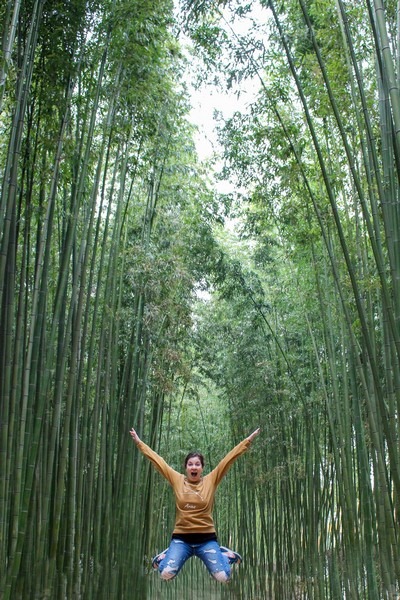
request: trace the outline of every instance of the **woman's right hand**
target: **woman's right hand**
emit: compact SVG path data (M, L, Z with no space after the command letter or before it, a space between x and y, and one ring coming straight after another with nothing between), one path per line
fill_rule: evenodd
M141 441L137 433L133 427L130 431L130 434L134 442L137 444Z

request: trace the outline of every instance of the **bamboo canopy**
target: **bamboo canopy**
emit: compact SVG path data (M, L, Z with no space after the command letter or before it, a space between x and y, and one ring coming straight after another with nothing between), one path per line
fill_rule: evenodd
M0 113L0 597L5 600L213 599L280 600L394 600L400 597L400 74L399 3L394 0L261 0L251 3L235 0L157 0L7 0L1 5ZM220 543L238 551L245 558L226 586L210 579L200 560L190 560L176 579L165 583L151 567L151 557L168 546L174 521L174 501L169 488L133 445L128 432L131 427L178 472L188 451L202 450L208 471L239 441L260 425L261 434L250 451L235 464L218 490L214 516ZM231 90L237 104L232 114L215 114L218 143L213 158L201 161L195 148L196 132L190 117L190 87Z

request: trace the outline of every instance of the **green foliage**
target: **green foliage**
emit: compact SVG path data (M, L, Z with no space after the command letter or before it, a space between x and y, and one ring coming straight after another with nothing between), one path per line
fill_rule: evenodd
M214 196L195 157L191 128L186 121L187 99L180 78L182 67L179 46L172 33L172 3L126 2L40 4L44 11L31 23L27 16L32 6L24 3L14 53L18 95L15 100L9 78L2 125L1 152L8 166L2 189L2 300L1 327L9 341L2 349L1 372L2 397L1 464L1 545L2 569L0 585L2 598L40 595L44 597L126 597L132 592L125 575L128 563L138 565L134 575L137 595L145 594L146 583L140 565L154 538L148 476L130 450L128 431L133 422L151 431L150 440L154 445L167 400L190 377L187 344L192 324L191 303L199 281L205 283L216 260L211 223L219 217ZM148 528L126 545L126 531L137 528L137 514L148 515Z
M387 1L379 15L358 3L322 0L262 2L261 18L250 2L182 2L180 23L175 22L172 1L21 2L14 41L10 27L13 2L0 7L3 52L10 41L11 57L1 56L0 160L4 166L0 210L0 328L2 335L0 370L0 595L4 598L74 598L183 597L187 587L204 597L276 598L384 598L398 594L399 560L397 515L400 493L399 441L399 332L398 95L391 71L397 55L396 3ZM166 592L148 575L148 557L167 543L173 522L173 501L164 482L140 459L127 434L131 425L179 471L185 454L196 447L205 453L209 469L240 439L261 424L262 436L221 485L215 514L220 540L244 553L248 569L237 572L228 590L207 587L203 573L191 567ZM186 68L177 36L179 26L191 37L194 51L205 62L196 82L209 78L239 93L247 77L258 77L260 92L246 113L237 111L225 123L220 114L218 132L223 151L220 177L234 183L234 193L218 196L205 166L198 163L187 115L189 104L183 79ZM234 31L246 19L245 34Z
M390 541L376 562L368 546L374 537L396 540L397 532L384 528L383 513L393 522L390 497L398 492L398 452L392 444L397 437L397 376L398 348L396 290L398 266L394 259L392 229L385 215L384 182L397 177L395 134L389 123L398 119L398 98L391 70L396 50L392 4L375 15L357 4L305 1L262 3L272 9L262 55L253 52L259 30L255 26L248 37L236 35L233 25L229 56L221 54L220 73L226 74L226 87L232 85L233 64L244 76L256 72L262 83L258 99L246 114L236 114L218 128L224 149L222 176L236 183L235 218L244 221L241 233L253 245L257 275L248 258L238 264L233 250L216 282L223 304L213 304L198 345L206 364L205 374L223 386L230 404L234 428L250 415L258 414L265 423L267 444L261 449L268 473L255 493L261 495L259 518L263 520L260 553L267 543L266 564L278 569L277 577L270 576L269 596L286 598L295 593L294 572L311 597L329 598L344 594L351 597L395 594L398 552ZM220 14L221 27L230 10L231 24L243 3L230 2ZM388 502L381 512L370 491L379 489ZM356 507L361 504L368 526L357 529ZM323 584L326 567L336 580L329 590ZM247 489L240 489L240 501L252 495ZM385 483L384 472L392 474L394 484ZM322 546L331 557L324 567ZM265 515L273 514L276 520L267 525ZM246 539L246 526L240 522L241 537ZM375 18L379 21L379 35L374 37ZM320 556L315 555L312 544L319 544ZM373 514L383 516L376 526ZM260 374L264 369L268 380L263 382ZM376 65L385 65L376 75ZM362 565L368 564L367 577Z

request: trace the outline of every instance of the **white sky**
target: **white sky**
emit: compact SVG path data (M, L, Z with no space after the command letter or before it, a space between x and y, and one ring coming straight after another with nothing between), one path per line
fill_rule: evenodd
M217 142L215 131L214 111L216 110L222 113L224 118L229 118L237 110L244 111L254 98L256 93L260 86L258 78L247 81L240 86L240 93L239 98L235 93L239 87L235 87L228 92L223 92L215 86L204 84L200 90L195 90L188 81L191 97L192 109L189 116L190 120L198 129L198 133L195 139L198 153L201 160L209 158L216 148ZM231 26L237 35L244 35L252 26L251 18L262 24L266 19L266 9L261 7L256 0L249 15L250 19L245 17L236 20ZM224 17L229 21L229 16L227 12ZM227 25L227 32L231 34Z
M209 159L217 145L217 139L215 130L216 124L214 117L214 111L216 110L222 113L225 119L230 118L236 110L244 110L254 96L251 92L241 94L238 99L233 93L224 93L208 86L204 86L203 90L192 90L191 95L191 102L193 107L189 115L189 119L198 129L195 139L198 154L201 160ZM249 82L248 86L250 90L253 86Z

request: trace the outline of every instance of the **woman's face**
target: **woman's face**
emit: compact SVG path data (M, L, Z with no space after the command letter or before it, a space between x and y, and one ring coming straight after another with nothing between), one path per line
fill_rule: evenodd
M188 481L191 483L196 483L200 481L203 471L203 467L200 458L195 456L188 459L185 469Z

